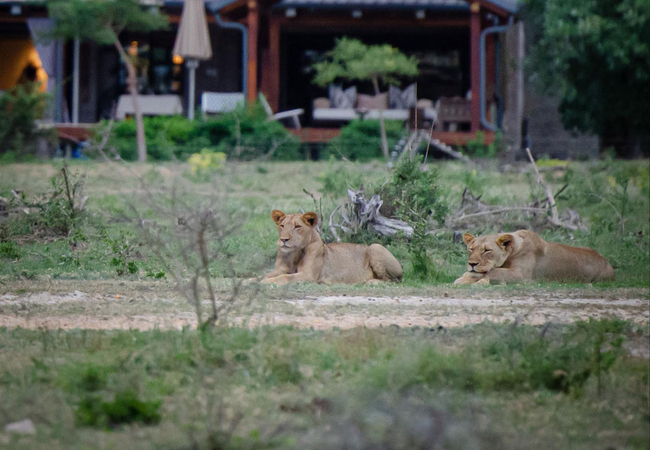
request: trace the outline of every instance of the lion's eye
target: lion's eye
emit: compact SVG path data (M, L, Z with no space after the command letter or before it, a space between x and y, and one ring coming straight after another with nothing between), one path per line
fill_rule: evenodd
M302 227L300 225L296 225L295 227L296 229L300 229Z
M491 252L491 250L490 249L486 249L482 252L485 253Z

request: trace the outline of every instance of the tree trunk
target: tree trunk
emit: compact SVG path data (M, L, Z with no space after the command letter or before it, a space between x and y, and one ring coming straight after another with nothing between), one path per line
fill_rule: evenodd
M388 159L389 157L389 151L386 131L385 122L383 114L383 110L379 109L380 132L381 138L381 147L385 158ZM377 78L373 76L372 81L376 95L380 94L378 82Z
M147 152L144 126L143 117L139 105L137 86L137 76L135 68L119 40L116 35L115 45L122 59L126 66L128 75L127 80L128 88L132 99L135 112L136 128L136 137L138 153L138 162L146 162Z

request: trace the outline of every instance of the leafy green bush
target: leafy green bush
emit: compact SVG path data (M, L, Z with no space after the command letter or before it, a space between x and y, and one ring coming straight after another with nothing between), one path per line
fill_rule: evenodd
M155 160L185 159L190 155L209 148L225 153L229 158L246 160L263 156L272 152L275 159L290 160L299 158L299 140L288 132L282 124L276 121L269 121L266 113L260 104L252 107L242 107L228 113L203 120L191 121L181 116L167 117L148 117L144 119L148 156ZM137 160L136 131L135 121L127 120L115 124L109 145L114 147L123 159L130 161Z
M0 93L0 153L12 150L19 150L23 153L25 148L29 148L44 132L39 131L35 125L35 120L42 117L48 98L47 94L38 91L38 83L32 83L18 86Z
M378 120L354 120L342 128L340 136L331 140L326 149L326 152L332 155L344 157L353 160L365 160L383 157L381 148L380 125ZM404 130L401 122L397 121L386 121L386 131L388 140L389 148L393 148L400 138Z
M155 160L169 160L175 158L183 158L187 155L198 151L208 144L207 140L198 136L198 129L197 124L181 116L163 117L148 117L144 119L148 156ZM112 135L109 141L109 146L113 146L123 159L129 161L137 160L136 125L134 120L126 120L115 124Z
M474 138L467 141L465 148L465 153L471 157L486 158L493 158L497 156L501 141L501 134L498 132L493 143L487 144L485 142L485 134L481 131L477 131Z
M109 402L104 402L99 394L88 394L83 397L75 411L75 420L78 425L105 428L109 427L112 428L119 425L137 422L149 425L159 423L161 419L159 411L162 401L147 401L141 400L136 392L132 390L127 390L116 394L114 400Z
M6 242L0 242L0 257L13 260L19 259L21 258L21 254L16 243L12 241Z
M269 121L267 113L260 104L246 107L242 106L231 112L211 118L199 124L199 135L209 140L211 146L215 146L217 150L226 154L229 158L247 160L268 155L271 151L273 158L281 160L291 160L299 158L299 140L288 132L282 124L276 121Z
M362 185L363 177L361 173L355 167L351 168L349 163L337 163L332 154L330 161L330 166L328 170L319 175L318 179L322 182L323 186L321 190L324 194L330 195L336 198L345 196L348 188L357 189Z
M205 147L200 153L196 153L190 156L188 160L191 170L191 175L202 181L207 181L212 173L219 173L223 171L224 165L227 158L225 153L212 151Z
M408 249L415 274L423 279L429 275L431 264L427 255L427 243L428 239L426 231L428 222L432 219L440 223L444 223L448 208L440 189L438 172L433 167L421 166L420 158L416 158L412 161L405 157L395 167L392 180L380 189L380 194L391 214L398 217L413 226L414 232L408 243Z

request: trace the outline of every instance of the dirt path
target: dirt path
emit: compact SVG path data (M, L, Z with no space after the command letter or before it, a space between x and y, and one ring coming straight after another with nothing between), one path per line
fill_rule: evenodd
M289 300L267 300L252 310L233 313L228 317L229 323L251 326L270 324L320 329L388 326L413 327L455 327L487 321L500 322L507 321L538 325L551 321L555 323L566 323L593 318L615 317L643 324L650 320L648 300L636 299L549 298L540 296L491 298L466 298L406 296L402 297L337 296L310 296ZM196 326L196 316L181 300L164 298L136 299L119 296L107 296L76 291L68 294L35 293L20 295L5 294L0 296L0 326L13 327L59 329L126 329L181 328L185 326Z

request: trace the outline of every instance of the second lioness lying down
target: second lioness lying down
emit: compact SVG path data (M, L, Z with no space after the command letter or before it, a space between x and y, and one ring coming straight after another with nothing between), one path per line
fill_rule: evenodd
M468 271L455 281L454 284L487 284L491 282L504 283L513 283L537 280L591 282L614 280L614 270L605 258L593 249L569 246L545 241L535 233L527 230L520 230L515 232L476 237L468 233L464 234L463 239L469 250Z
M276 224L279 233L277 258L274 270L263 279L261 283L285 284L289 283L312 282L325 284L340 283L374 283L384 281L398 282L402 280L402 267L395 257L384 247L378 244L362 245L341 243L337 244L325 244L316 228L318 217L316 213L310 212L303 214L286 214L274 209L270 215Z

